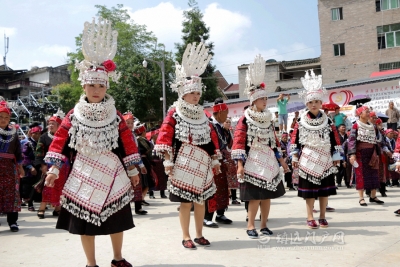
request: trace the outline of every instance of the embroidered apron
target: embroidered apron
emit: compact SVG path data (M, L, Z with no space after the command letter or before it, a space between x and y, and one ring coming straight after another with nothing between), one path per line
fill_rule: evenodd
M211 158L206 151L196 146L186 143L182 143L176 158L175 164L170 178L171 186L170 184L171 193L187 200L201 204L215 193L216 189L213 179L213 174L211 166Z
M133 197L133 193L130 180L119 158L113 153L109 151L100 154L88 157L80 153L78 153L70 174L63 189L62 204L67 210L77 217L99 226L109 217L130 202Z
M299 164L299 169L303 172L313 177L307 180L309 180L314 183L320 184L320 180L326 177L326 173L329 169L333 167L333 164L331 154L331 146L315 147L310 148L309 146L304 146L300 157Z
M244 180L262 188L267 188L270 190L271 182L276 189L277 184L279 184L281 177L277 181L273 179L278 176L280 169L273 150L268 146L254 141L251 147L244 167L244 171L245 175Z

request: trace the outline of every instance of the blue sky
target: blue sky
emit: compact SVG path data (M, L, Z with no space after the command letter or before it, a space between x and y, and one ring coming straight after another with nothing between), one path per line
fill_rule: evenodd
M125 5L135 23L147 25L148 29L154 32L160 42L165 44L168 51L174 50L174 42L180 42L182 15L183 10L188 8L186 0L161 1L151 0L130 1L76 0L60 1L34 0L20 0L16 1L0 0L2 14L0 18L0 33L1 55L4 56L4 32L10 39L10 44L7 60L8 66L14 69L29 69L33 66L57 66L66 63L66 52L75 50L75 38L83 29L83 23L92 19L95 15L97 10L94 6L98 4L112 7L119 3ZM283 1L269 0L218 0L214 1L198 0L199 5L204 15L204 20L211 29L210 39L215 43L215 56L212 61L226 78L229 82L238 83L237 66L251 62L256 54L261 53L265 59L292 60L320 56L320 48L317 0L287 0Z

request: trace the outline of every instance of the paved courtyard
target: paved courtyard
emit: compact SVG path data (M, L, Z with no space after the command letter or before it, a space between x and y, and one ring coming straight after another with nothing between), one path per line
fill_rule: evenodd
M160 199L158 192L154 193L158 199L146 200L152 205L144 208L150 213L145 216L134 215L135 228L124 233L123 256L135 266L196 266L200 267L239 266L372 266L400 266L400 217L395 216L394 211L400 208L400 188L388 188L388 198L380 198L385 201L385 205L370 204L366 207L361 207L358 203L357 190L340 187L337 195L330 198L329 205L336 208L336 212L326 213L330 227L325 229L310 230L305 227L306 213L304 200L297 197L297 192L289 191L282 197L273 201L269 218L268 227L274 232L273 236L252 240L247 237L244 204L240 206L230 206L225 215L234 221L232 225L222 225L217 229L204 228L204 236L211 241L211 247L194 250L185 250L181 244L181 234L176 203L172 203L167 199ZM71 235L66 232L55 229L56 218L50 216L52 212L47 212L45 220L38 219L36 213L30 212L24 207L19 218L20 231L16 233L10 232L5 217L0 217L0 266L22 266L26 267L41 266L85 266L86 262L81 246L79 236ZM112 258L112 251L109 236L96 237L96 246L97 262L100 267L109 266ZM194 224L192 216L191 232L194 236ZM255 222L259 230L259 221Z

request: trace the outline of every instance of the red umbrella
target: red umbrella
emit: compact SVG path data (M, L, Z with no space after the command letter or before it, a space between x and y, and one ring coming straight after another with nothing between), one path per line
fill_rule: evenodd
M335 103L329 102L331 103L323 103L322 105L322 109L325 110L334 111L338 108L340 108L340 106Z

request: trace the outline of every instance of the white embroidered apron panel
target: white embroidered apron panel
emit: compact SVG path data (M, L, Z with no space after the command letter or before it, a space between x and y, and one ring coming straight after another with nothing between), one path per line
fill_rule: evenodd
M213 186L213 174L211 166L211 158L206 151L196 146L187 143L183 143L177 155L174 167L172 173L170 177L172 185L177 188L190 194L202 195L205 190Z
M250 149L244 168L245 174L252 176L264 181L271 182L279 173L280 169L274 152L269 146L254 142Z
M311 175L315 177L322 177L324 173L328 170L333 166L331 154L331 146L316 147L312 147L304 146L302 150L302 153L300 157L299 164L299 169L306 173Z
M104 207L113 202L117 201L131 189L131 185L130 180L122 164L117 156L113 153L109 151L101 154L88 157L80 153L78 153L70 174L63 189L63 195L70 199L73 199L76 204L80 205L85 209L95 213L100 214Z

